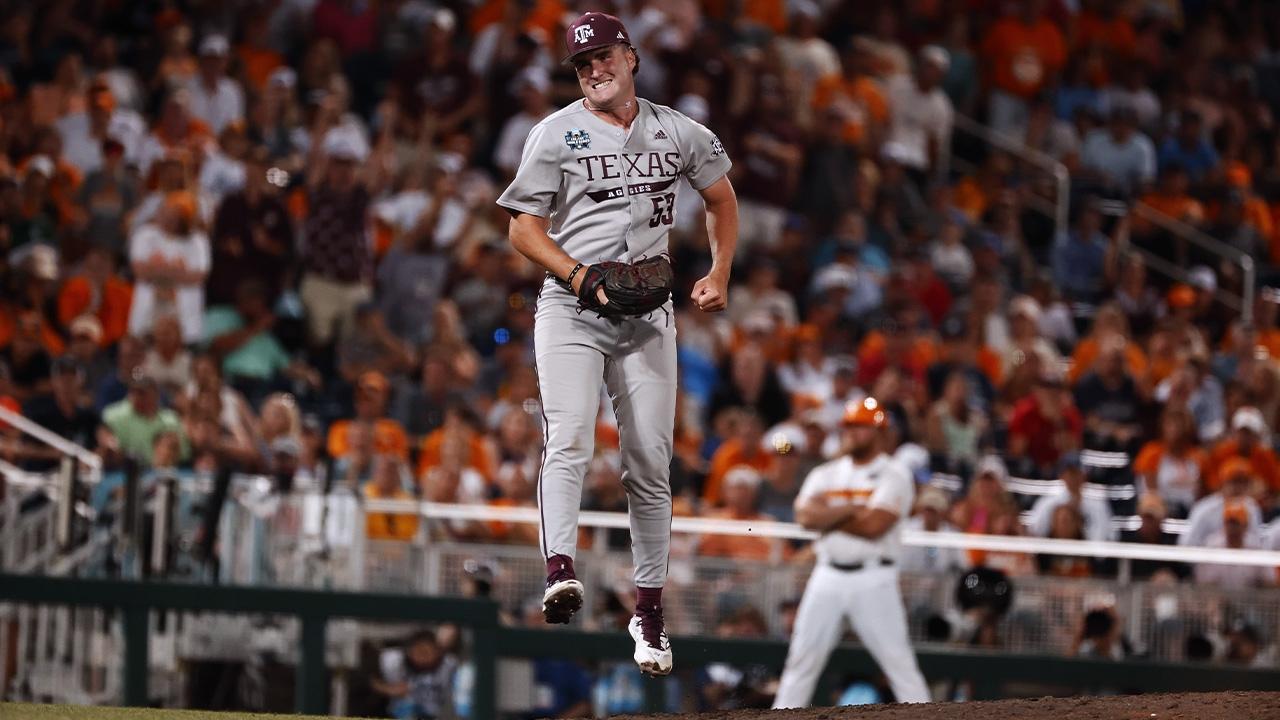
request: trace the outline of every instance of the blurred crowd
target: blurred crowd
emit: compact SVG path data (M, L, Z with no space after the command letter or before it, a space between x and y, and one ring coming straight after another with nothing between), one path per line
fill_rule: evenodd
M0 5L0 404L101 455L109 469L132 466L190 476L230 469L276 477L280 488L347 489L367 497L533 506L542 432L530 329L542 271L511 251L497 194L514 173L528 128L580 94L573 71L560 63L565 25L587 8L621 16L642 58L638 92L712 127L732 157L743 228L727 314L709 315L688 307L688 289L710 263L700 205L687 187L672 231L681 383L672 476L678 514L791 520L791 503L809 468L840 452L843 405L873 394L891 414L889 445L921 478L917 526L983 533L1274 548L1280 472L1272 433L1280 416L1280 182L1280 5L1262 0L908 0L903 2L624 0L263 0L252 2L53 0ZM624 511L614 419L603 396L584 506ZM1084 576L1114 571L1089 559L924 552L911 563L999 566L1009 572ZM803 550L760 539L705 537L689 552L775 560ZM60 454L3 424L0 456L31 471L54 468ZM534 543L533 529L518 524L454 522L446 530L455 538ZM414 516L370 514L371 538L410 540L421 531ZM1225 587L1273 583L1274 572L1220 566L1196 571ZM1069 215L1055 226L1058 187L1043 158L1070 169ZM994 145L959 127L959 116L974 118L1005 138ZM1135 574L1187 577L1178 564L1135 563ZM1100 484L1133 485L1128 506L1100 499ZM1018 494L1028 478L1062 478L1045 496ZM1164 531L1178 518L1189 519L1181 537Z

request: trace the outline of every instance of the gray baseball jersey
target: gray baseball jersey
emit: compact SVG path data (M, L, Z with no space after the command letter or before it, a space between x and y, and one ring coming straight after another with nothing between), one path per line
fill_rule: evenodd
M671 108L639 98L639 112L628 131L606 123L586 108L580 99L542 120L530 131L516 176L497 202L505 208L550 219L549 236L576 260L587 264L612 260L628 262L667 251L667 234L673 223L678 179L683 174L697 191L707 188L727 173L731 164L719 140L710 130Z
M622 483L627 490L636 586L661 588L665 582L670 545L671 497L669 477L677 387L676 338L669 312L614 321L580 311L573 293L549 278L539 296L535 313L534 342L545 435L544 453L538 481L541 545L545 556L575 556L583 481L594 452L596 419L602 383L610 396L618 423ZM667 251L667 236L674 219L678 181L683 175L695 189L705 189L725 175L731 164L718 139L708 129L672 109L639 99L639 112L628 131L606 123L577 101L541 121L529 134L516 177L497 202L505 208L550 219L549 236L572 257L585 264L607 261L633 261Z

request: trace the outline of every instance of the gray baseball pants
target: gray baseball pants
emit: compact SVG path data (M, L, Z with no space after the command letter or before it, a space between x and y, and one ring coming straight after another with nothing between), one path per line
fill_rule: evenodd
M623 484L628 496L635 583L638 587L663 587L667 572L672 511L670 476L677 387L676 332L670 303L648 316L611 322L588 311L578 312L577 298L549 279L541 291L535 311L534 346L544 422L545 445L538 487L541 547L545 557L560 554L575 557L583 482L594 452L596 422L602 380L611 398L618 423Z

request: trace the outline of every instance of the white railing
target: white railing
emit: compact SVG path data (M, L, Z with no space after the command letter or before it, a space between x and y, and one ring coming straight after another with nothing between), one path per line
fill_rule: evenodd
M4 460L0 460L0 476L4 477L9 486L22 490L42 489L49 484L49 478L44 474L27 471Z
M1280 567L1280 551L1155 545L1151 544L1069 540L1021 536L1003 536L911 530L903 531L903 543L910 546L937 547L1128 560L1164 560L1180 562ZM363 503L364 511L419 515L425 519L446 520L489 521L534 524L539 523L539 510L531 507L519 508L420 502L409 500L368 500ZM815 539L818 535L795 524L772 521L747 521L686 517L674 517L671 524L672 533L711 534L805 540ZM628 516L623 513L584 511L579 516L580 527L623 529L630 528Z
M1238 265L1241 269L1242 287L1239 298L1219 288L1215 292L1215 297L1230 308L1240 312L1242 322L1247 326L1252 325L1256 268L1253 258L1237 249L1219 241L1189 224L1169 216L1142 202L1133 205L1133 214L1207 252ZM1170 278L1187 283L1189 270L1168 259L1131 245L1128 237L1124 235L1121 239L1121 252L1137 252L1151 268Z
M58 509L55 504L49 503L25 512L18 512L19 500L7 498L0 510L0 520L4 521L0 528L0 567L9 572L23 573L43 570L56 558L58 550L57 535L57 523Z
M1028 206L1053 218L1055 223L1055 234L1069 227L1069 217L1071 186L1070 174L1065 165L1046 154L1027 145L1017 138L997 132L973 118L957 113L953 124L955 129L975 136L992 146L996 147L1041 170L1053 178L1056 186L1056 197L1053 203L1037 203L1033 197ZM1161 212L1139 201L1132 208L1133 214L1209 253L1241 266L1243 288L1239 298L1219 289L1216 293L1217 298L1230 308L1240 312L1242 321L1247 325L1252 323L1254 289L1256 266L1252 258L1239 250L1223 243L1192 226ZM1121 240L1121 249L1139 253L1152 269L1166 276L1183 282L1187 280L1188 268L1147 251L1133 248L1126 237ZM953 152L947 159L949 163L955 160Z
M341 587L353 590L455 594L465 560L478 557L498 562L494 594L508 604L523 602L543 587L542 564L536 547L430 538L422 532L414 542L370 541L365 538L365 512L416 514L429 521L495 521L538 524L538 509L400 501L344 499L350 514L336 519L340 530L307 522L306 504L326 501L320 493L298 493L284 501L295 508L285 513L278 500L255 493L232 492L220 544L225 567L267 560L296 572L224 578L231 582ZM817 535L791 523L674 517L670 619L684 632L711 632L720 611L713 600L720 593L748 593L755 604L771 614L781 601L798 596L809 570L804 564L705 557L697 554L691 535L714 534L807 540ZM119 627L97 615L77 615L65 608L0 606L0 647L10 643L24 649L13 671L34 698L62 702L100 702L118 699L118 687L109 681L112 653L102 650L120 641ZM1048 621L1087 610L1088 597L1111 594L1135 637L1156 638L1159 630L1151 598L1172 593L1180 599L1183 618L1213 628L1210 608L1228 599L1258 612L1263 622L1273 622L1279 591L1226 594L1217 588L1190 585L1168 588L1143 583L1017 576L1018 602L1012 615L1034 615L1036 632L1018 640L1017 651L1057 652L1067 645L1069 631ZM912 546L977 549L998 552L1280 567L1278 552L907 531L903 542ZM245 623L213 627L207 617L191 623L170 612L166 633L152 632L153 673L168 686L181 689L185 662L226 652L243 660L251 657L264 632ZM590 588L608 587L630 576L630 553L606 547L605 530L629 528L627 514L583 511L578 524L596 530L598 539L579 569ZM925 606L939 613L951 608L957 570L946 573L903 574L904 594L914 612ZM371 628L363 625L349 636L330 638L330 653L354 658L358 639ZM604 593L589 593L587 610L600 607ZM254 504L260 499L277 503L270 515ZM319 532L336 544L313 542ZM912 637L924 637L916 617ZM340 666L353 669L354 661L342 660ZM253 478L237 478L242 489ZM246 526L236 518L263 523ZM0 656L0 676L7 670Z
M1070 197L1070 174L1065 165L1052 157L1027 145L1014 137L1000 133L972 118L958 113L954 117L953 127L957 130L976 136L985 142L1015 156L1022 161L1038 168L1054 179L1055 187L1055 197L1052 203L1034 208L1054 219L1055 234L1067 228ZM953 152L948 161L955 161Z
M1213 563L1280 567L1280 551L1151 545L1139 543L1060 540L1026 536L1003 536L906 530L903 537L906 545L994 551L1036 553L1124 560L1164 560L1194 563ZM427 520L487 522L491 521L537 525L541 517L536 507L499 507L484 505L438 503L409 500L371 500L354 498L357 516L343 519L341 534L359 534L364 528L363 513L376 512L418 515ZM818 535L795 524L772 521L744 521L698 517L675 517L672 522L672 532L684 534L714 534L812 541ZM629 529L630 523L626 513L582 511L579 517L580 527L602 529ZM1041 495L1057 492L1062 482L1055 480L1023 480L1016 489L1022 494ZM1086 496L1111 499L1120 489L1126 495L1134 490L1087 483L1085 491ZM0 470L37 485L47 481L0 462ZM309 492L294 495L302 505L323 506L321 493ZM1113 524L1119 529L1133 529L1135 517L1113 517ZM1165 530L1175 532L1185 529L1185 520L1165 522ZM333 534L334 528L328 527L323 532ZM252 481L252 476L243 476L243 480Z
M260 517L264 524L256 531L222 532L223 568L237 567L223 582L256 582L442 595L460 593L459 580L479 563L493 570L492 596L510 607L541 595L545 580L540 551L529 538L513 542L453 538L448 529L465 533L488 518L531 525L538 523L537 509L384 501L363 503L346 493L337 519L341 532L328 532L324 524L291 521L288 514L271 517L240 502L231 502L226 515ZM1008 629L1009 651L1058 653L1069 647L1073 628L1062 619L1082 616L1099 597L1110 597L1125 619L1132 637L1145 647L1161 642L1153 657L1180 661L1183 633L1218 629L1222 606L1252 617L1259 627L1273 627L1280 616L1280 589L1228 591L1212 586L1186 582L1175 586L1131 580L1130 559L1148 558L1190 562L1276 565L1280 554L1196 548L1043 540L1037 538L920 533L907 533L907 545L983 548L1003 556L1065 555L1120 556L1117 578L1067 578L1023 574L1029 570L1016 562L1009 568L1017 591ZM788 523L719 521L705 518L678 518L674 520L668 588L668 622L681 633L712 633L722 613L717 597L741 597L766 613L770 624L781 632L781 618L774 611L782 602L799 596L810 573L811 559L786 560L781 552L754 561L701 555L699 534L708 532L776 539L769 543L780 551L786 543L776 538L810 539L814 535ZM632 555L616 535L629 526L625 514L584 512L579 525L592 540L579 548L579 577L587 587L614 589L628 584L632 574ZM953 553L940 570L926 573L901 572L903 594L912 615L913 638L925 638L925 615L954 612L955 587L968 564L963 553ZM424 518L414 539L400 541L367 539L363 522L367 512L409 512ZM1176 646L1168 645L1168 629L1154 609L1171 598L1176 595L1179 625ZM307 568L303 573L274 571L264 575L228 556L231 552L288 569ZM591 617L604 606L608 593L590 592L584 602L583 617ZM270 539L277 534L295 538L285 544ZM319 496L289 501L319 503ZM314 514L305 509L291 513L294 517Z
M4 407L0 407L0 420L14 427L23 433L55 449L64 455L73 457L96 472L101 470L102 462L98 455L87 449L30 420L21 414Z

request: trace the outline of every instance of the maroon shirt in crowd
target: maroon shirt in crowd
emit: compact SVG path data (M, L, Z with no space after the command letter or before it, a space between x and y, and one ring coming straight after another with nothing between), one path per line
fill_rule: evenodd
M245 279L256 279L266 286L269 297L268 305L273 305L281 290L293 256L293 231L287 211L277 197L263 196L251 202L245 192L241 191L225 197L220 204L213 224L211 269L207 282L207 305L234 304L236 287Z
M366 233L366 217L370 200L366 190L358 185L345 192L337 192L324 184L310 192L308 199L309 210L305 223L305 242L304 265L308 272L333 281L344 283L355 283L370 279L372 272L371 251Z

